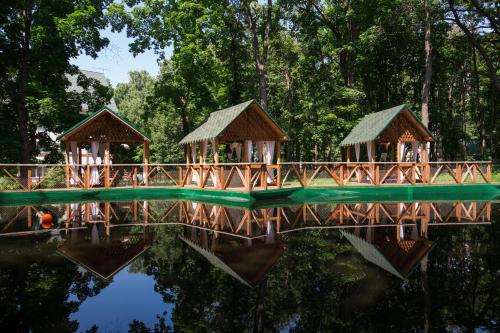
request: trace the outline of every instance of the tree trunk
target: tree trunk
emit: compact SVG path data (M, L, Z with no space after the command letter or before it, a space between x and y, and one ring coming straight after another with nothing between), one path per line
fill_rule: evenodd
M257 26L257 20L254 13L252 13L251 4L250 6L251 1L247 1L244 3L245 11L245 15L250 32L256 70L259 87L259 102L263 108L268 109L267 72L267 62L269 43L269 37L271 25L272 0L268 0L267 3L264 32L262 38L262 53L260 50L260 45Z
M32 2L28 2L22 13L24 28L23 34L21 37L21 50L19 62L20 64L18 78L17 82L18 86L16 102L16 106L18 118L18 126L21 143L21 148L20 163L25 164L30 162L31 147L28 130L29 116L26 104L27 91L29 78L30 48L31 34L32 14L33 6ZM21 173L22 173L21 177L24 178L23 175L28 171L22 168Z
M429 127L429 103L430 89L432 74L432 55L431 32L431 17L429 0L424 0L425 22L426 23L425 30L425 71L423 88L422 97L422 123L427 127Z

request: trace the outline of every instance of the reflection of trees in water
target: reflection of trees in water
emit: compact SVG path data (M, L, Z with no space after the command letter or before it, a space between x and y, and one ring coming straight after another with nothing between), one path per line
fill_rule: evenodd
M453 326L465 331L477 327L496 330L500 319L500 284L498 226L441 227L430 230L430 238L437 240L437 245L429 255L427 274L420 274L421 265L405 280L399 279L365 261L336 231L316 230L281 236L288 244L287 249L267 276L255 288L248 288L232 277L215 268L204 258L179 241L176 235L182 232L176 228L157 228L155 234L155 247L143 256L141 266L134 269L154 276L158 292L162 294L165 302L173 303L175 307L171 315L174 331L215 331L219 332L292 330L298 332L318 332L334 330L368 332L375 331L384 332L391 331L408 332L426 328L424 323L429 323L431 332L443 331ZM427 296L422 288L423 278L427 277L429 286ZM431 317L426 322L426 311Z
M88 297L98 294L107 284L87 273L81 273L74 264L59 256L55 255L56 243L48 242L46 236L38 238L10 239L2 239L0 246L0 331L5 332L75 332L78 328L78 322L69 319L71 313L76 312L80 304Z

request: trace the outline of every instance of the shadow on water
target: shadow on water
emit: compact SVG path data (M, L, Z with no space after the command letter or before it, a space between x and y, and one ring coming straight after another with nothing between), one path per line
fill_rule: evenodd
M195 331L237 332L242 331L265 332L272 331L319 332L336 330L365 332L410 331L498 331L500 317L500 278L499 205L491 202L436 202L306 203L250 209L187 201L130 201L0 207L0 328L4 331L35 332L127 331L138 332ZM99 310L107 304L121 304L106 308L105 314L89 314L87 303Z

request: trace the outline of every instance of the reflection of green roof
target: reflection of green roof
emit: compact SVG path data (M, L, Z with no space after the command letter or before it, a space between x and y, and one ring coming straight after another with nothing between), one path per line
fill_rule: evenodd
M415 241L415 246L413 250L403 256L400 251L394 251L394 247L397 247L397 244L392 243L389 247L383 248L379 248L376 244L372 244L348 231L340 230L341 233L362 256L367 260L401 279L405 279L410 274L417 264L419 262L424 258L433 247L433 242L426 240L421 240ZM394 243L395 240L390 240Z
M112 239L108 242L102 241L98 244L92 244L89 239L83 239L75 244L73 244L69 241L65 242L58 247L57 252L59 254L102 279L107 280L112 277L150 248L150 246L142 234L132 234L127 236L131 242L125 243L118 239Z
M285 250L285 245L279 242L270 244L259 244L248 247L242 246L227 246L222 249L216 250L217 254L204 248L195 242L184 237L180 236L183 241L203 256L214 266L222 270L247 286L251 287L257 284L260 280L270 269Z
M113 111L107 106L102 106L100 109L85 118L70 128L59 135L58 135L56 139L59 140L68 135L72 132L78 129L90 121L96 118L100 115L104 113L108 113L112 115L131 129L138 134L148 141L152 141L150 137L143 131L139 129L136 125L131 122L126 118Z
M432 139L432 135L425 125L422 124L420 120L405 103L404 104L381 111L369 114L364 117L351 131L342 141L340 145L345 146L357 144L375 140L404 109L408 110L409 112L427 133Z
M180 142L180 144L188 144L188 143L204 141L213 139L217 137L234 121L253 104L257 105L282 133L283 136L286 136L276 123L264 109L254 100L251 100L217 111L211 113L208 119L202 124L183 138Z

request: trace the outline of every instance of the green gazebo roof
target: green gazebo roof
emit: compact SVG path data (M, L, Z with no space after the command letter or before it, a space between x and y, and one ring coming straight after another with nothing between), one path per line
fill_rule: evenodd
M254 99L217 111L211 113L207 120L202 124L183 138L179 144L187 144L195 142L205 141L214 139L223 133L225 129L229 127L236 119L253 105L256 105L265 115L276 130L280 132L280 136L286 139L286 135L270 116Z
M98 118L101 114L107 113L113 116L117 120L121 122L131 130L136 133L140 136L147 141L151 142L152 141L148 134L140 129L128 119L111 110L108 106L102 106L100 109L93 113L88 116L59 135L55 139L60 140L76 131L84 126L90 122Z
M375 140L390 124L399 114L405 110L408 110L410 115L414 118L423 130L432 138L432 135L428 129L405 103L385 110L369 114L364 117L351 131L342 141L340 145L343 146L347 146L364 143Z

